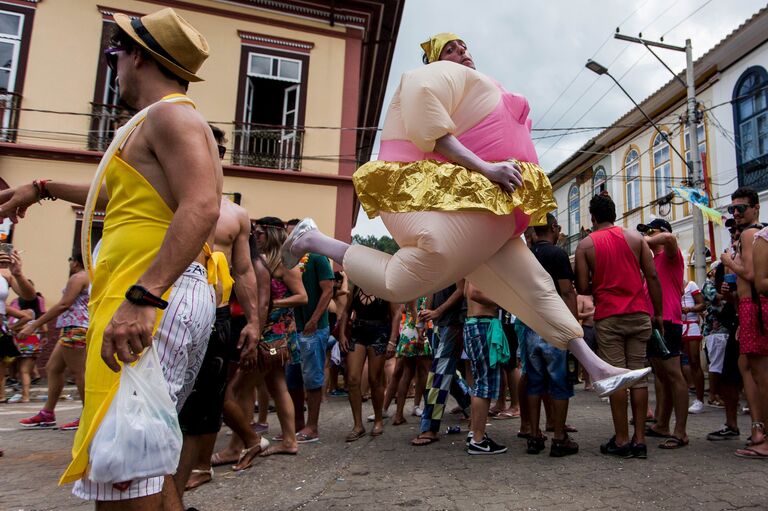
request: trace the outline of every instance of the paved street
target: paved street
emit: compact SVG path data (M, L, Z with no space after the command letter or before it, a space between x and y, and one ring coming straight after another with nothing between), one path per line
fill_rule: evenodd
M581 452L576 456L558 459L547 456L547 451L537 456L526 455L523 441L515 437L520 420L493 421L488 430L495 439L510 446L509 453L492 457L469 457L462 449L464 435L447 436L433 446L414 448L407 442L415 433L416 417L409 417L409 424L397 427L388 426L382 438L366 437L352 445L342 442L351 422L346 399L333 397L322 409L322 442L303 446L298 457L275 457L258 461L251 470L236 475L226 467L217 468L215 481L187 494L186 504L202 510L226 511L260 509L293 510L358 509L362 510L415 508L429 510L502 509L579 510L635 509L706 510L745 509L763 510L768 507L767 462L738 459L732 453L742 441L708 442L703 437L722 424L722 411L708 408L706 413L689 417L690 446L676 451L662 451L649 444L649 460L620 460L599 455L599 445L611 435L609 408L592 394L579 391L572 402L569 423L577 427ZM55 483L69 459L69 449L74 432L19 430L17 420L39 409L40 403L0 405L0 446L6 453L0 460L0 509L5 510L65 510L92 509L71 495L69 487L58 488ZM59 424L77 417L78 401L63 401L57 415ZM749 427L749 417L739 416L743 440ZM273 435L279 426L273 413L268 417ZM457 418L451 415L444 425L458 424ZM222 433L220 444L228 438Z

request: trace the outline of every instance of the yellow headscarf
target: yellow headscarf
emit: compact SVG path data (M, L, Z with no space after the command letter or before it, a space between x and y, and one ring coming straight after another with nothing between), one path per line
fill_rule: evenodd
M427 57L428 63L431 63L439 60L440 55L444 47L448 42L462 39L458 35L451 33L440 33L433 36L427 41L420 45Z

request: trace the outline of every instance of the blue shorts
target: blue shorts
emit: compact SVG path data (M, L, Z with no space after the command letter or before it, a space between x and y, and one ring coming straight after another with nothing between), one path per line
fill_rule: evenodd
M473 379L473 384L470 391L471 396L486 399L498 399L501 379L501 364L497 364L494 368L490 368L490 358L487 337L488 323L482 321L477 323L464 325L464 349L471 364Z
M538 395L549 394L554 400L569 400L574 394L573 385L568 383L567 372L567 352L554 347L545 342L539 335L530 329L526 329L525 340L525 362L527 378L527 395Z
M289 389L305 388L307 390L316 390L322 388L324 381L324 372L327 346L331 329L327 327L319 330L310 335L299 334L298 342L301 359L301 364L290 364L286 366L286 382Z

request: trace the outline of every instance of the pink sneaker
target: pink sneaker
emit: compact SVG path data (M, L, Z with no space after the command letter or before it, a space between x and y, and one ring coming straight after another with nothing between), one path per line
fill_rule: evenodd
M40 410L40 412L33 417L22 419L18 422L24 427L43 429L56 427L55 413L44 410Z
M77 430L79 427L79 416L78 418L71 422L61 425L59 429L62 430Z

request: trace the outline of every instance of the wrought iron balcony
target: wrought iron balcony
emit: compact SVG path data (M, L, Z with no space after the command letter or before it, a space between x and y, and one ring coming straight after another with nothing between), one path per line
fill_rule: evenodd
M269 126L245 123L235 123L233 150L231 156L233 164L238 165L274 169L300 171L304 130L277 126Z
M132 113L123 107L118 105L111 104L91 103L92 107L91 117L91 124L88 136L87 146L89 150L103 152L107 149L118 127L131 118Z
M5 142L16 142L18 130L19 118L19 112L21 105L22 96L16 93L4 91L0 91L0 141Z
M582 228L581 232L576 233L571 235L561 237L558 244L566 251L569 256L574 256L578 245L580 241L584 238L589 235L589 231Z

